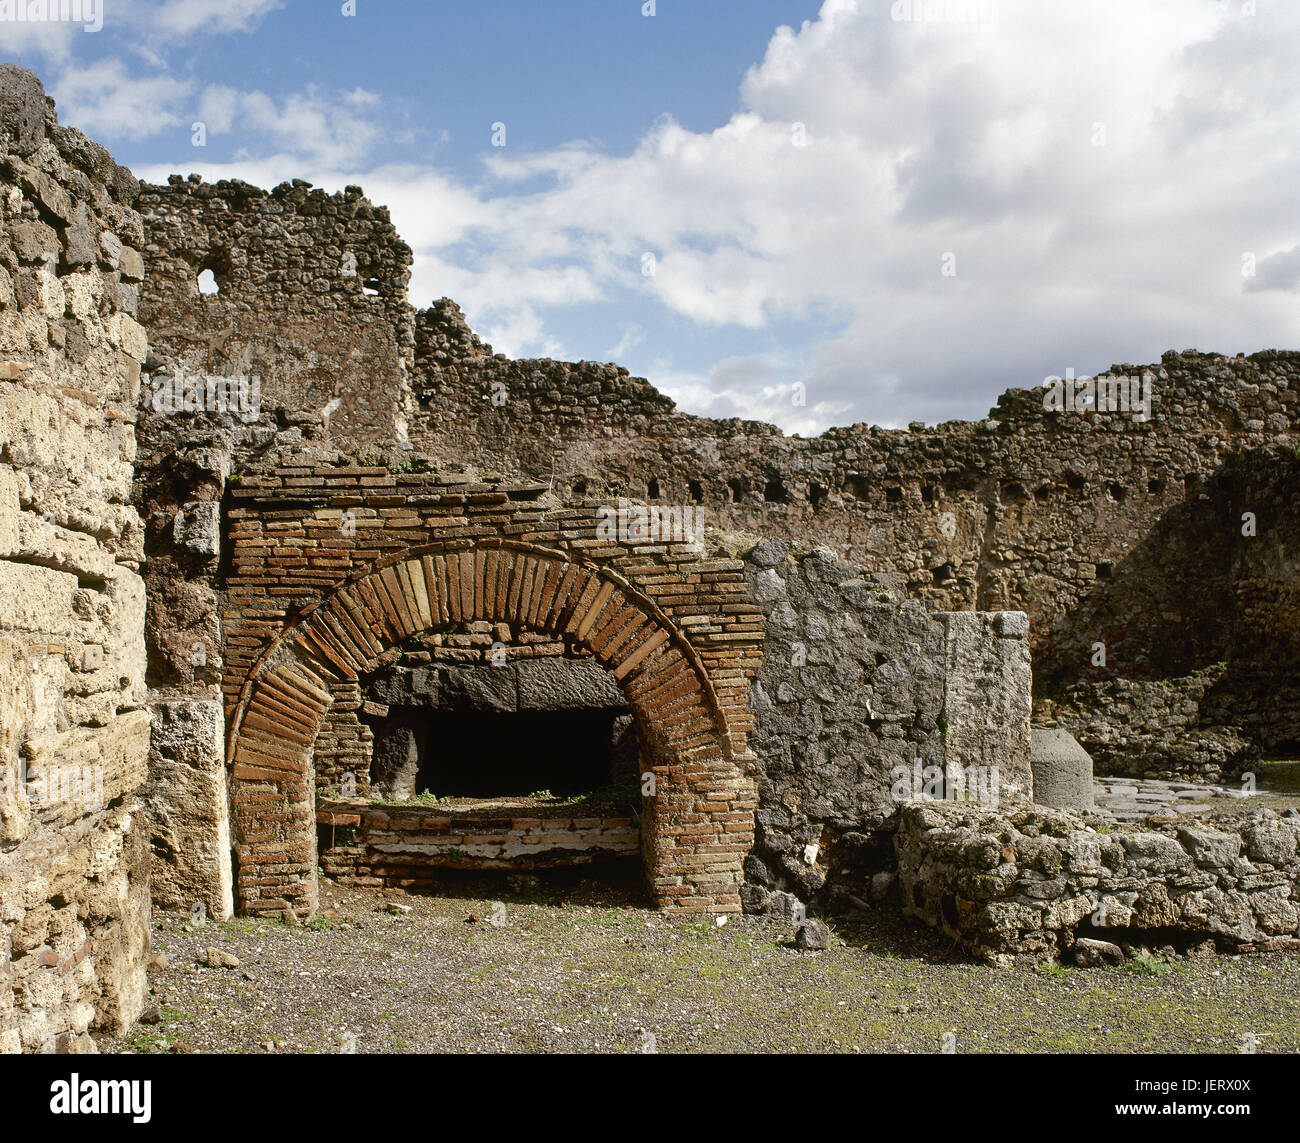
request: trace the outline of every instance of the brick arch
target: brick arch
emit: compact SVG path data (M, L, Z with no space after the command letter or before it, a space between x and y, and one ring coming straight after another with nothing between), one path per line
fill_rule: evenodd
M572 636L610 671L625 693L657 780L655 794L646 800L642 846L648 885L659 906L688 911L738 912L741 863L753 836L754 791L734 752L727 718L702 660L671 618L615 570L572 560L559 551L507 540L449 542L413 549L372 567L306 610L266 650L248 676L232 721L228 747L240 909L253 912L314 909L317 893L313 759L315 739L331 702L329 684L356 679L378 667L393 648L411 636L477 620L502 622L559 637Z

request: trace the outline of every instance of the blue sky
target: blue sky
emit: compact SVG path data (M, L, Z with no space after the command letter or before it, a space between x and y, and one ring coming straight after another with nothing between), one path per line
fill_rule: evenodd
M1291 61L1300 36L1300 4L1282 0L658 0L647 17L641 0L356 0L353 16L337 0L103 0L103 30L4 20L5 10L33 0L0 0L0 55L35 68L58 101L61 120L85 130L146 179L193 171L268 185L299 176L334 190L354 181L387 206L416 255L412 302L453 296L482 335L511 355L618 360L696 412L771 420L805 435L854 420L888 425L983 416L1003 388L1040 384L1045 376L1155 360L1168 347L1241 352L1295 346L1300 263L1300 79Z

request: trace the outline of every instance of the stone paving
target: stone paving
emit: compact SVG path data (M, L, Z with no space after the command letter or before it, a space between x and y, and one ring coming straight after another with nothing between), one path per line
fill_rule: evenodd
M1156 813L1175 814L1194 813L1205 808L1206 803L1215 799L1249 797L1242 787L1211 785L1169 780L1108 777L1094 780L1094 798L1098 810L1119 822L1140 822Z

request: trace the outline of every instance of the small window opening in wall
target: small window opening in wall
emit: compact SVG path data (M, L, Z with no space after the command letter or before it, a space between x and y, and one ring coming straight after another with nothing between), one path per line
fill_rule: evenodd
M197 267L198 273L198 289L201 296L218 294L227 282L232 270L232 259L230 251L223 247L216 247L209 250Z
M885 489L886 501L892 503L901 502L903 499L903 490L901 486L887 486Z
M933 579L936 584L943 584L955 579L955 570L952 564L944 564L939 567L932 570Z
M575 497L586 497L588 489L588 482L584 479L580 479L572 484L572 495Z
M743 481L737 478L732 478L727 482L732 502L739 502L743 500L746 494L745 486Z
M659 482L657 478L651 478L647 484L647 497L651 500L656 500L660 498L661 494Z
M1036 500L1040 503L1045 503L1050 500L1052 493L1052 487L1049 483L1038 486L1034 494Z
M1116 502L1122 502L1127 494L1127 489L1121 484L1114 482L1109 482L1106 487L1109 498Z
M1148 492L1152 495L1158 496L1163 494L1165 490L1165 482L1160 479L1151 479L1148 484Z
M1027 492L1022 484L1013 481L1003 484L1000 490L1000 498L1006 503L1017 505L1027 502L1029 498Z
M704 491L702 486L698 481L692 480L688 480L688 493L693 503L702 503L704 500Z
M369 279L362 281L363 293L367 296L379 296L379 280L375 279Z
M1181 477L1184 488L1185 495L1189 495L1197 488L1198 480L1196 474L1192 473L1187 473Z
M863 474L851 472L846 475L844 483L845 490L856 499L865 500L870 499L871 486L870 482Z
M809 499L814 511L818 510L825 500L829 490L824 486L813 481L809 486Z
M923 502L927 504L933 503L935 499L935 490L933 486L927 484L922 486L921 493Z
M1086 485L1085 477L1068 469L1065 473L1065 479L1070 490L1075 492L1082 491Z
M780 477L774 475L765 483L764 498L767 502L776 503L786 503L788 499L788 493Z
M1102 579L1110 579L1113 575L1113 564L1110 562L1099 562L1096 566L1096 570L1097 578Z

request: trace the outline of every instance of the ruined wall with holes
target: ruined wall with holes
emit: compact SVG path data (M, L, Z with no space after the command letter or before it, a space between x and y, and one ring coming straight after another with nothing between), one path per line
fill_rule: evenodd
M1036 653L1044 661L1075 654L1080 640L1112 639L1111 669L1139 674L1156 664L1118 645L1118 632L1076 623L1080 602L1101 594L1160 525L1169 544L1200 543L1217 549L1241 539L1239 514L1231 520L1218 492L1224 473L1244 451L1293 450L1300 438L1300 354L1271 351L1234 359L1192 352L1166 354L1158 365L1111 367L1114 374L1152 374L1152 416L1144 423L1123 412L1050 412L1043 408L1043 388L1007 391L985 422L887 430L860 425L833 429L812 440L784 437L771 426L685 416L642 381L613 366L503 360L471 335L454 305L443 301L417 323L414 437L442 458L490 458L501 470L554 481L559 492L620 491L669 503L700 502L719 527L829 546L861 568L900 575L910 596L930 599L942 610L1022 609L1031 615ZM1282 542L1277 496L1256 503L1261 546ZM1183 616L1197 608L1212 630L1216 601L1195 593L1181 602ZM1204 496L1213 501L1218 517L1189 519ZM1246 511L1252 498L1238 487L1235 501Z
M1217 775L1216 767L1190 761L1191 738L1224 724L1218 756L1300 744L1300 693L1288 684L1280 694L1262 681L1300 654L1294 600L1300 565L1293 526L1300 413L1300 353L1270 351L1232 358L1194 352L1166 354L1157 365L1113 365L1111 374L1152 378L1152 416L1143 422L1124 412L1047 411L1043 389L1009 390L984 422L889 430L854 424L808 440L784 437L772 426L685 416L644 382L611 365L505 360L473 336L453 303L442 301L417 321L414 436L438 457L485 457L502 470L554 481L559 492L620 492L670 503L700 503L718 528L829 546L862 569L899 576L908 594L946 610L1023 610L1030 615L1037 698L1084 707L1093 744L1126 739L1125 721L1110 717L1096 687L1122 681L1160 706L1162 684L1212 667L1232 660L1233 700L1225 714L1224 694L1146 739L1135 772ZM1255 535L1242 536L1243 512L1255 514ZM1105 662L1094 665L1098 643L1106 645Z
M26 69L0 65L0 1051L95 1051L88 1028L122 1032L135 1022L143 1002L149 935L148 849L136 792L144 778L150 730L144 703L144 588L138 573L143 556L141 522L131 505L136 399L147 336L134 317L142 270L140 217L127 205L138 184L106 151L77 132L60 126L37 78Z
M141 318L154 331L140 401L140 456L134 499L146 525L150 707L156 718L146 797L155 862L154 899L164 907L190 909L199 904L217 918L232 912L221 680L222 652L218 599L222 541L220 507L228 478L296 449L321 447L327 423L354 449L367 440L391 441L402 434L405 374L410 363L411 318L405 292L411 257L382 208L375 208L355 186L332 196L297 179L268 192L239 182L206 183L176 176L166 186L143 185L138 201L149 237L144 251L150 265L141 296Z
M1138 687L1240 659L1239 680L1254 676L1274 658L1219 622L1223 593L1202 588L1175 595L1171 561L1146 593L1116 587L1149 576L1151 539L1178 555L1240 546L1239 517L1230 517L1221 474L1247 452L1283 455L1297 446L1300 353L1272 351L1231 358L1191 351L1165 354L1158 364L1112 366L1115 375L1152 375L1152 416L1142 423L1125 412L1048 412L1040 389L1006 391L985 421L885 430L860 424L831 430L812 440L785 436L771 424L686 416L649 384L614 364L506 359L478 338L449 298L413 310L403 296L409 257L382 212L353 192L333 197L289 183L268 194L242 185L175 180L141 199L151 237L168 268L146 291L144 311L156 342L172 347L167 316L182 307L184 329L205 329L209 344L187 343L191 360L228 372L260 359L245 347L281 319L329 328L341 311L364 332L365 347L325 337L312 353L275 354L277 377L306 377L308 363L328 374L324 383L272 385L282 410L263 426L265 457L243 448L237 469L272 463L269 446L356 453L359 446L403 446L442 463L474 464L489 474L546 481L561 500L623 495L676 505L699 505L719 530L826 545L863 570L899 575L908 594L944 610L1023 610L1030 616L1038 701L1062 698L1072 688L1123 679ZM1300 653L1285 607L1296 563L1275 510L1258 510L1258 545L1283 549L1270 568L1263 558L1238 568L1229 596L1287 633L1286 657ZM1300 696L1285 697L1281 718L1252 712L1278 708L1243 683L1240 729L1254 745L1296 744ZM1175 666L1163 661L1150 630L1174 626L1214 633ZM226 281L216 299L198 297L197 271L213 261ZM1153 752L1181 753L1176 733ZM1097 642L1108 648L1104 668L1092 665ZM1190 725L1205 727L1217 713L1197 711ZM1248 604L1239 589L1260 574ZM378 462L400 465L401 449ZM1123 737L1123 726L1112 721L1106 733Z
M1293 466L1300 354L1269 351L1242 358L1171 352L1151 366L1114 366L1113 373L1152 375L1152 414L1045 411L1042 389L1007 391L986 421L886 430L855 424L806 441L757 422L710 420L679 413L668 398L615 364L507 359L480 341L448 298L416 310L405 299L410 255L383 212L353 188L334 196L295 182L271 190L177 178L140 196L152 263L141 305L158 350L147 363L137 501L148 525L151 681L155 709L178 733L156 739L152 808L155 854L166 859L157 892L171 905L202 899L216 912L226 907L221 838L202 876L170 872L176 854L200 841L226 795L214 735L227 641L220 628L221 571L230 546L219 517L225 483L286 466L372 464L391 474L437 465L443 478L474 465L489 477L544 482L551 507L625 495L699 510L718 535L824 544L861 571L888 576L900 592L943 612L1021 610L1029 615L1039 717L1074 727L1108 770L1228 777L1265 749L1285 749L1300 741L1300 693L1271 685L1277 663L1296 660ZM326 790L339 774L364 771L370 729L355 716L366 700L353 679L325 681L332 698L318 742L314 783ZM442 658L483 649L449 643L426 650ZM211 269L220 292L202 294L198 276ZM1255 512L1256 535L1241 535L1241 512ZM1226 672L1226 684L1200 686L1206 671ZM488 633L465 630L453 638L482 641Z
M357 186L332 196L299 179L267 191L234 180L210 184L174 175L167 186L143 185L138 203L148 234L149 277L141 302L141 319L152 332L151 346L159 357L194 372L246 378L259 382L261 418L250 436L250 448L285 442L276 432L319 421L319 412L335 403L329 419L340 438L355 444L402 435L405 373L412 361L412 313L405 297L412 254L393 228L386 208L373 206ZM203 293L198 280L209 270L219 292Z
M748 686L760 658L764 619L750 599L740 560L707 556L687 535L638 538L593 501L556 509L540 501L546 488L445 473L393 473L384 467L290 466L239 481L230 492L228 573L222 611L225 695L229 730L238 903L252 912L307 911L315 901L317 762L338 771L338 752L361 739L362 682L434 632L445 637L427 653L475 653L496 640L517 658L589 652L618 679L636 720L646 768L655 778L642 813L641 848L651 894L662 907L689 911L738 912L743 861L753 842L754 793Z

